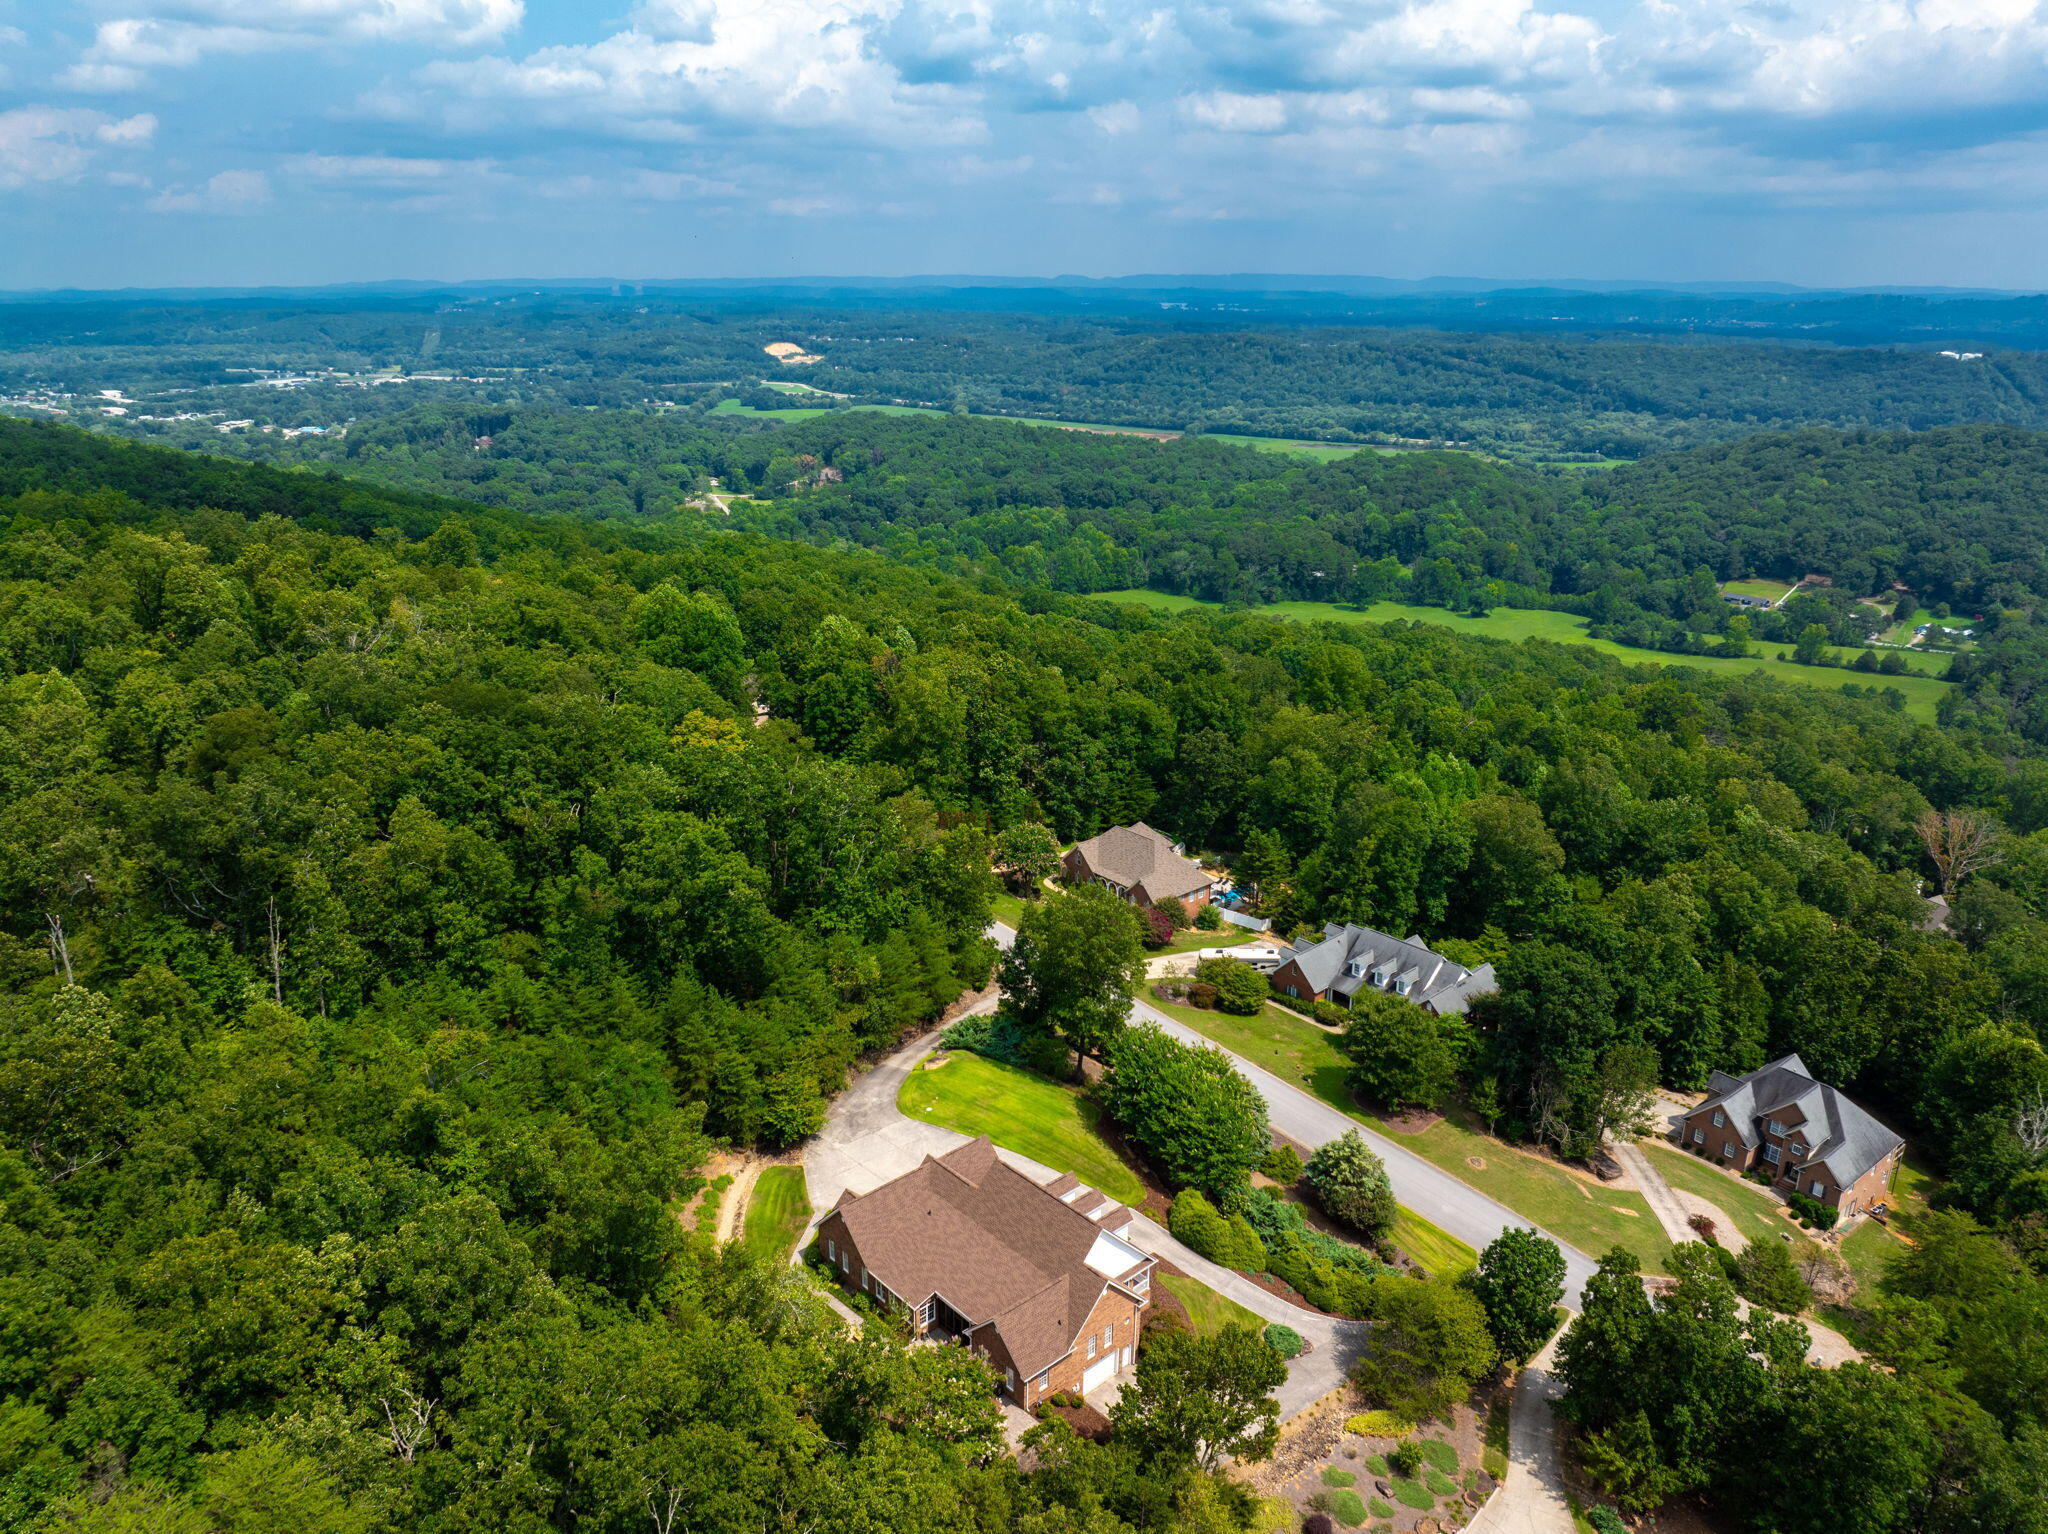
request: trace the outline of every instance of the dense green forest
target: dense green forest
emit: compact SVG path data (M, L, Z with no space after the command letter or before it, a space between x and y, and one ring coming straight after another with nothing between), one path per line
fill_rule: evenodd
M529 293L385 297L0 304L0 390L124 432L142 430L181 440L232 419L329 429L413 402L698 410L764 376L794 380L861 401L1153 427L1351 441L1454 443L1530 460L1591 462L1804 425L1905 430L1973 422L2048 427L2048 375L2037 352L1999 349L1965 361L1919 348L1659 335L1658 301L1646 300L1639 329L1611 314L1611 330L1559 331L1552 317L1507 304L1489 332L1472 330L1484 308L1460 315L1458 330L1413 329L1394 314L1344 326L1302 324L1287 315L1136 313L1111 317L1007 312L999 294L981 314L903 302L886 309L752 301L732 295ZM815 363L780 366L762 350L780 341L802 346ZM103 417L98 392L111 386L135 400L126 417ZM265 386L258 372L300 374L290 387Z
M1754 681L1685 680L1567 648L1487 644L1413 626L1311 626L1231 614L1166 617L1040 587L983 589L929 566L760 537L709 516L636 523L532 515L0 422L0 1008L0 1301L7 1309L0 1495L14 1526L202 1529L204 1512L289 1493L298 1521L320 1529L644 1527L653 1499L681 1497L708 1529L832 1522L877 1529L1229 1528L1228 1493L1187 1467L1065 1442L1030 1476L997 1459L979 1363L845 1339L784 1281L694 1244L671 1218L711 1140L784 1144L810 1131L858 1053L894 1040L988 970L989 834L1034 819L1068 838L1141 817L1233 858L1284 927L1334 917L1458 938L1499 966L1504 990L1458 1047L1510 1133L1580 1133L1605 1111L1619 1061L1686 1086L1789 1050L1897 1118L1944 1160L2027 1317L2048 1260L2048 1171L2021 1115L2048 1086L2048 761L1865 703ZM1925 929L1918 817L1932 807L2004 822L2004 858L1956 894L1956 935ZM2007 1407L1958 1355L1945 1380L1995 1413L1980 1459L2033 1441L2042 1396ZM1393 476L1491 472L1442 457L1388 462ZM1915 1432L1947 1433L1936 1399L1914 1400Z

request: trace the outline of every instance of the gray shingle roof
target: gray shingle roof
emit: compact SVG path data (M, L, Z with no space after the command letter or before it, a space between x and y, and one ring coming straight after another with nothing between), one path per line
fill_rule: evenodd
M1325 940L1310 947L1297 947L1294 957L1314 991L1350 997L1362 989L1393 990L1397 981L1406 980L1405 998L1443 1013L1463 1013L1472 998L1498 990L1491 964L1471 970L1424 946L1418 936L1402 940L1376 930L1333 922L1325 927Z
M1797 1109L1810 1149L1802 1159L1807 1164L1824 1163L1842 1187L1850 1186L1903 1144L1903 1140L1835 1088L1812 1078L1800 1057L1793 1053L1740 1078L1716 1071L1710 1076L1708 1097L1688 1117L1721 1108L1747 1147L1758 1143L1760 1122L1787 1117L1787 1110Z

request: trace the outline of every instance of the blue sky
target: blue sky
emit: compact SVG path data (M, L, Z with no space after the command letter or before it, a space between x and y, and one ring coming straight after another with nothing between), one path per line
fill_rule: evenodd
M415 277L1275 271L2048 287L2048 0L1659 0L1633 5L1527 0L644 0L0 0L0 287L296 283Z

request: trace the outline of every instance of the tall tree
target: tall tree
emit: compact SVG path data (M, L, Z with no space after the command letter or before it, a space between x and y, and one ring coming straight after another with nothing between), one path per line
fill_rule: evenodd
M1024 1032L1058 1040L1074 1052L1077 1079L1082 1057L1101 1058L1113 1037L1125 1027L1131 1002L1143 980L1144 964L1137 912L1100 886L1090 885L1047 899L1025 910L1016 940L1001 962L999 973L1004 994L999 1012Z
M1278 1438L1279 1402L1270 1394L1286 1379L1285 1365L1257 1328L1230 1324L1209 1337L1167 1334L1150 1339L1140 1351L1135 1378L1125 1386L1110 1415L1117 1433L1146 1457L1213 1470L1230 1458L1249 1463L1269 1457Z
M1556 1326L1555 1309L1563 1297L1566 1263L1556 1242L1531 1229L1512 1227L1502 1232L1484 1250L1468 1281L1486 1313L1488 1327L1504 1359L1522 1363L1536 1354Z

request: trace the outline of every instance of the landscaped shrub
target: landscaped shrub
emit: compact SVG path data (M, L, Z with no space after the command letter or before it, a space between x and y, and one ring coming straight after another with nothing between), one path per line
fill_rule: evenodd
M1366 1518L1366 1507L1363 1499L1356 1490L1344 1489L1331 1492L1329 1512L1340 1522L1349 1527L1356 1528L1362 1525Z
M1446 1475L1457 1471L1460 1462L1456 1449L1447 1441L1440 1439L1421 1439L1415 1443L1424 1460Z
M1225 1013L1253 1017L1260 1012L1271 990L1267 977L1242 960L1223 958L1201 960L1195 971L1196 984L1214 987L1216 994L1216 1007Z
M1839 1210L1802 1192L1794 1191L1787 1196L1787 1203L1802 1223L1825 1230L1833 1228L1839 1218Z
M1749 1243L1734 1261L1737 1288L1750 1303L1788 1314L1797 1314L1811 1304L1812 1296L1798 1270L1790 1250L1780 1241L1764 1239Z
M1142 923L1141 940L1146 947L1156 949L1166 946L1172 939L1174 931L1174 923L1170 915L1155 905L1140 909L1138 914Z
M1291 1360L1301 1355L1305 1349L1305 1343L1300 1334L1292 1328L1274 1322L1265 1329L1265 1340L1282 1359Z
M1625 1524L1615 1509L1603 1504L1595 1504L1586 1513L1587 1521L1598 1534L1629 1534Z
M1321 1479L1327 1487L1350 1487L1356 1485L1356 1474L1333 1466L1327 1466L1321 1472Z
M1435 1505L1435 1496L1420 1480L1394 1479L1391 1483L1391 1490L1395 1499L1404 1505L1422 1511L1427 1511Z
M1175 1238L1218 1265L1250 1272L1262 1271L1266 1265L1266 1252L1256 1232L1242 1215L1224 1217L1197 1188L1184 1189L1175 1199L1169 1213L1168 1227Z
M1351 1417L1346 1424L1346 1431L1362 1436L1371 1437L1398 1437L1410 1431L1414 1424L1401 1419L1396 1413L1382 1409L1376 1409Z
M1331 1517L1325 1512L1318 1510L1310 1513L1303 1523L1303 1534L1334 1534L1334 1523Z
M1693 1214L1688 1217L1688 1225L1702 1241L1712 1245L1718 1245L1717 1226L1711 1218L1701 1214Z
M1226 925L1225 918L1212 904L1204 903L1197 908L1194 920L1194 926L1201 931L1218 931Z
M1209 1010L1217 1010L1218 994L1215 986L1204 983L1196 983L1189 987L1187 993L1187 1004L1198 1009Z
M1284 1187L1291 1186L1302 1178L1304 1164L1298 1153L1290 1145L1278 1145L1271 1150L1258 1169L1268 1178Z
M1105 1053L1106 1070L1093 1089L1094 1095L1174 1187L1197 1187L1221 1205L1228 1191L1242 1186L1269 1151L1272 1141L1264 1100L1221 1052L1204 1044L1188 1045L1153 1026L1133 1025L1114 1035Z
M976 1014L950 1025L942 1036L943 1047L962 1051L1055 1078L1065 1072L1065 1046L1049 1036L1029 1034L1018 1028L1014 1021L995 1014Z
M1395 1446L1387 1455L1389 1466L1399 1476L1413 1478L1418 1475L1424 1462L1424 1456L1420 1446L1413 1442L1404 1442Z
M1372 1238L1382 1235L1394 1221L1396 1205L1383 1162L1354 1129L1318 1147L1305 1165L1304 1179L1326 1211L1338 1220Z

